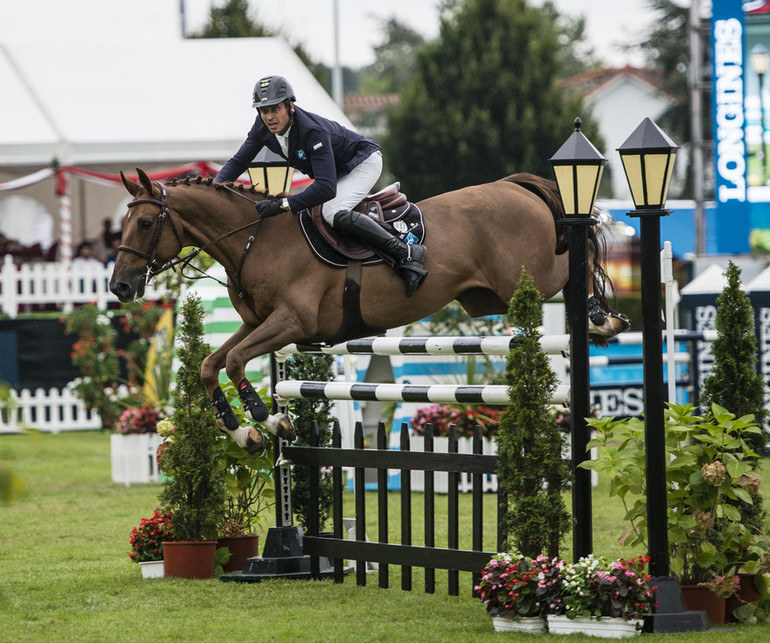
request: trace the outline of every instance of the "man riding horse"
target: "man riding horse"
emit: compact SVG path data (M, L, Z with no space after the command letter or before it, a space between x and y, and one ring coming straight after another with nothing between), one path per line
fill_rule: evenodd
M369 216L353 209L370 191L380 176L383 163L380 145L332 121L295 106L295 95L289 82L283 76L267 76L257 81L253 93L253 105L259 112L254 124L240 148L215 177L215 182L232 182L245 171L260 150L265 146L287 160L288 164L314 179L314 183L301 193L280 199L272 198L255 203L260 218L267 218L288 211L295 213L322 204L322 214L327 223L336 229L359 240L391 258L395 269L405 279L407 296L411 296L420 286L427 273L423 266L426 250L423 245L406 243L388 232Z

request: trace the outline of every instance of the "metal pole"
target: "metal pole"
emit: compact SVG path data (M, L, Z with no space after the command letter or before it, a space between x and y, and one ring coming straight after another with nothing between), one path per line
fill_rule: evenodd
M342 73L339 52L339 43L340 39L339 24L339 19L338 0L333 0L333 14L334 28L333 32L334 42L334 64L332 72L332 92L335 103L341 108L343 107L343 88Z
M660 279L660 212L642 213L640 224L641 248L641 299L643 323L643 364L647 485L648 540L650 560L649 567L652 577L665 577L669 575L669 564L667 522L667 501L663 377Z
M707 621L704 612L686 611L678 578L670 575L667 509L666 461L661 306L660 217L670 214L670 210L636 210L628 215L640 217L641 257L641 292L642 320L645 442L646 450L647 521L650 585L657 587L656 598L658 604L654 614L645 616L645 631L664 632L682 632L706 629Z
M577 218L563 219L559 222L569 225L569 315L570 337L570 405L571 417L573 482L572 487L572 508L574 520L573 533L573 561L592 553L592 503L591 472L578 466L583 461L589 459L587 446L590 436L586 420L590 413L590 381L588 323L588 273L587 226L597 223L593 218Z
M765 74L757 74L759 77L759 122L762 132L762 185L767 184L767 167L768 163L767 154L767 138L765 135Z
M696 238L695 253L697 257L704 255L706 247L705 230L704 193L704 158L702 124L702 84L701 80L702 46L700 27L700 0L692 0L689 16L689 28L690 62L688 79L690 95L691 142L693 194L695 205L695 222Z

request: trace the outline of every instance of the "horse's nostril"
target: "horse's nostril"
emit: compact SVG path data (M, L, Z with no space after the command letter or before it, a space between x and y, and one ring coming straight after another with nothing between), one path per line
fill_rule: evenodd
M111 291L122 301L128 300L130 295L131 291L130 286L124 282L118 282L111 285Z

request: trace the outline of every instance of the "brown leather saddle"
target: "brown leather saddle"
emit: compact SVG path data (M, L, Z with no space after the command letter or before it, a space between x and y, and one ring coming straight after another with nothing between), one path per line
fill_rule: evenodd
M350 259L360 261L366 266L384 260L372 251L370 247L352 237L339 233L323 219L321 206L316 206L311 209L299 213L300 226L307 241L316 256L329 265L336 267L345 267ZM407 243L421 243L426 235L422 214L417 206L409 202L405 194L400 191L400 184L396 182L377 192L368 196L354 209L371 217L380 223L389 232Z

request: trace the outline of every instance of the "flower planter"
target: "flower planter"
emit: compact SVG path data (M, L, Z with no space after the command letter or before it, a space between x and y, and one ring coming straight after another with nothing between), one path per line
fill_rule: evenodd
M159 561L151 561L139 562L141 569L143 579L156 578L164 578L164 560Z
M726 600L725 623L732 623L738 621L733 614L734 610L746 604L758 601L761 596L755 585L755 573L739 573L740 585L740 590Z
M223 568L226 573L243 570L246 560L253 557L259 556L259 536L254 534L235 537L225 537L218 540L218 547L227 547L230 551L231 556Z
M132 483L142 483L157 482L159 473L156 457L157 447L164 439L155 433L145 433L143 434L111 434L110 439L111 463L112 478L113 482L124 483L127 487Z
M537 616L531 617L522 617L515 619L512 617L500 616L492 617L495 632L511 632L546 633L545 620L541 617Z
M688 610L693 611L705 611L709 621L712 625L721 625L725 623L726 605L727 599L717 596L707 585L682 585L681 588L684 601Z
M213 577L216 550L218 541L174 541L163 543L163 549L166 577L175 577L193 579L205 579Z
M580 618L570 619L563 615L547 615L548 632L552 634L563 634L582 633L590 636L606 638L625 638L639 635L641 631L641 623L634 621L629 621L619 618L604 617L600 619L590 618Z

